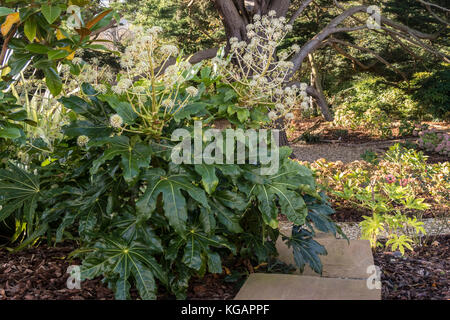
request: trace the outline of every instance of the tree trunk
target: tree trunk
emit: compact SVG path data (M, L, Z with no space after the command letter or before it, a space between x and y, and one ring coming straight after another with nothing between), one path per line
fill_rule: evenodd
M320 109L322 114L327 121L332 121L333 119L332 115L330 111L326 102L326 99L323 93L322 83L322 79L314 59L313 54L309 54L308 56L311 67L311 71L314 82L313 84L316 90L319 97L319 99L317 99L326 103L318 103L317 104Z
M291 0L275 0L277 1L263 0L246 1L240 0L215 0L216 7L221 17L225 30L227 38L235 37L240 41L247 41L247 32L246 27L248 23L253 23L252 19L255 14L263 15L267 15L269 11L274 10L277 12L277 17L285 16L291 3ZM284 119L278 119L275 124L276 128L280 129L279 146L289 146L289 142L286 133L284 129L285 121ZM291 157L295 157L294 153Z

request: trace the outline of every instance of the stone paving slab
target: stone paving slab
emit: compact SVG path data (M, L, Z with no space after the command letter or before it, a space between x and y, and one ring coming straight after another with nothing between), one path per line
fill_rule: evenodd
M381 290L377 289L370 290L367 286L366 280L354 279L325 278L301 275L281 274L273 274L256 273L251 274L235 298L235 300L381 300Z
M337 239L323 236L325 237L317 237L314 239L326 248L328 255L320 256L323 266L323 270L322 277L335 278L362 279L367 279L371 274L366 272L368 267L374 265L373 255L368 240L353 240L349 241L341 239ZM295 263L292 248L288 248L286 244L282 241L280 236L276 244L279 255L278 259L285 263L290 264L295 266ZM317 276L321 276L316 273L307 265L302 275ZM298 268L294 273L300 274Z

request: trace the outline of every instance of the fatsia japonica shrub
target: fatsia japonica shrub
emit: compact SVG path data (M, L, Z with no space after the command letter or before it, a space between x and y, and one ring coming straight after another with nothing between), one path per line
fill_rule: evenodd
M173 154L179 143L172 138L177 129L185 129L189 137L196 137L195 129L199 122L203 129L214 127L217 120L225 118L236 128L245 129L271 125L264 106L244 110L234 89L210 63L192 65L178 57L176 63L163 71L156 67L179 52L175 46L162 44L158 36L160 29L155 27L145 32L140 30L122 56L123 72L117 75L117 83L82 84L80 93L59 100L70 113L71 123L63 128L64 138L55 147L55 151L45 163L32 162L25 166L11 162L8 168L0 171L1 206L0 221L13 214L28 236L19 247L25 246L44 236L57 242L75 238L80 239L81 247L73 253L82 258L82 279L88 279L101 276L115 292L117 300L130 298L130 288L134 285L143 299L156 299L160 287L180 298L185 298L191 276L203 276L206 272L222 273L222 257L232 255L245 258L259 264L276 255L275 242L279 236L279 214L295 225L291 236L281 236L293 250L296 262L302 271L307 263L319 274L322 269L319 255L326 254L325 248L313 240L315 229L336 234L340 231L328 216L333 213L324 195L318 193L312 171L289 158L291 149L282 146L276 156L279 164L277 172L267 175L262 172L268 166L259 158L254 162L250 161L249 144L244 144L245 160L243 164L174 162ZM204 133L200 138L200 148L203 152L210 146ZM216 141L227 132L216 128ZM187 144L195 149L196 140Z

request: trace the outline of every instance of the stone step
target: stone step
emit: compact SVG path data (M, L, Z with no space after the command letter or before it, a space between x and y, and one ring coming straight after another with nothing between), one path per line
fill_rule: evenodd
M328 278L301 275L281 274L273 274L256 273L251 274L235 298L235 300L381 300L381 290L377 289L370 290L367 285L367 281L359 279L350 279Z
M372 251L368 240L353 240L349 241L323 235L315 238L315 240L326 248L328 255L320 256L323 266L323 270L322 277L333 278L360 279L367 279L372 273L368 268L374 265ZM278 259L285 263L296 266L294 259L292 246L290 249L279 237L276 245L279 255ZM316 273L307 265L302 275L313 276L321 276ZM298 269L293 273L300 274Z

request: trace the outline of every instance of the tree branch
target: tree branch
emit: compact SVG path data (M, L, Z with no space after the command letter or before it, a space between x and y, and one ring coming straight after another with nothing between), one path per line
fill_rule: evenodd
M294 25L293 24L295 21L303 12L310 3L314 1L315 0L306 0L302 2L300 6L297 10L291 17L289 20L288 24Z
M402 78L407 82L407 78L405 74L401 71L396 68L391 64L383 58L370 49L358 46L349 42L333 38L326 40L333 43L338 43L343 45L352 47L361 51L364 51L369 53L375 57L378 60L387 66L391 68L397 73L402 76Z
M368 6L357 6L349 9L331 21L325 28L309 41L304 45L298 53L294 55L291 61L294 65L291 72L289 76L291 76L299 69L302 64L304 59L312 52L321 46L323 41L327 39L330 35L337 32L341 32L349 28L345 28L337 29L337 26L349 17L359 12L366 12Z

